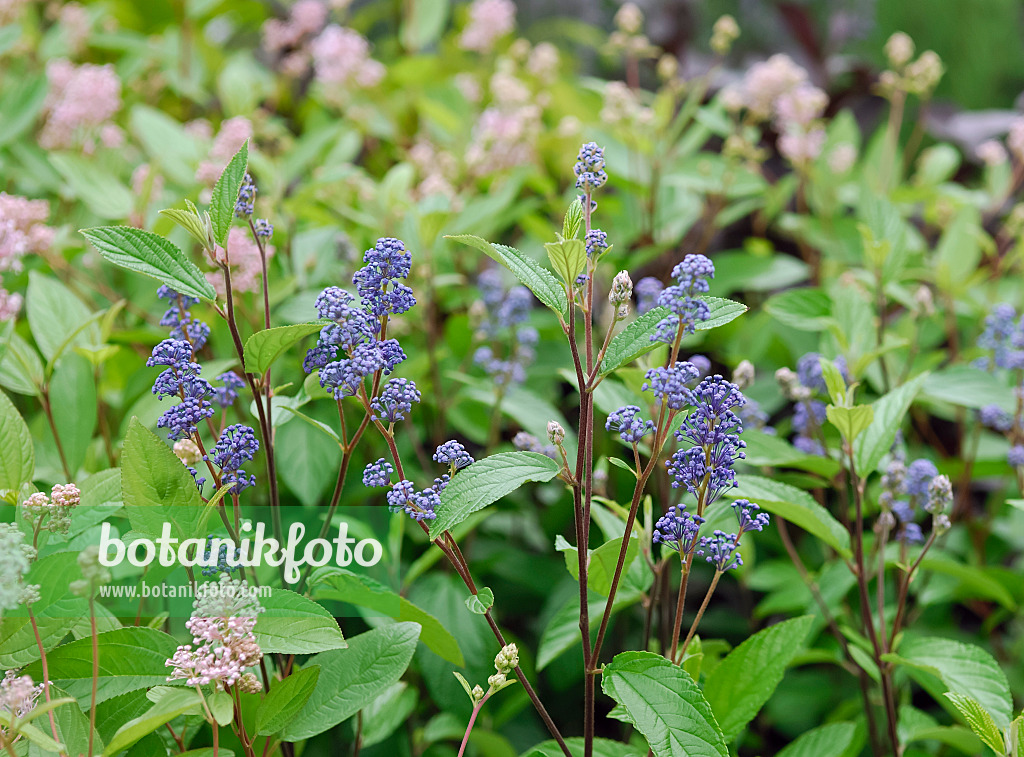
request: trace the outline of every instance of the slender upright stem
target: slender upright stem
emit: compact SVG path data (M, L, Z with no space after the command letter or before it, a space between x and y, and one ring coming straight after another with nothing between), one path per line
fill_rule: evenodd
M43 680L43 688L46 702L51 702L50 689L50 684L47 659L45 651L34 615L29 604L27 608L30 622L40 655ZM56 727L52 709L48 713L52 735L55 741L60 741Z
M485 701L492 695L489 691L480 701L475 704L471 715L458 753L458 757L463 757L476 719Z
M54 439L65 477L69 482L73 477L73 473L70 469L64 448L61 441L55 421L51 405L48 386L42 386L40 396L45 416Z
M675 660L680 636L681 632L681 628L687 590L688 566L686 560L681 558L680 563L681 567L680 582L677 598L672 638L671 642L669 659Z
M701 621L713 594L723 573L721 570L716 570L708 590L685 639L678 653L678 661L680 662L685 656L686 651ZM672 661L677 662L676 657Z
M99 671L99 656L98 639L95 610L95 599L90 587L89 601L91 641L92 645L92 675L88 742L88 754L93 756L93 745L96 717L97 694Z

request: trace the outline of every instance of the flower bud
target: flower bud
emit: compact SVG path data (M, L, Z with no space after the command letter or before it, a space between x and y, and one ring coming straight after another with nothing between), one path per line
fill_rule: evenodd
M202 459L201 453L195 442L190 439L181 439L176 441L173 447L174 454L186 465L193 465Z
M250 672L251 673L246 673L238 680L238 689L243 693L258 693L263 691L263 685L256 675Z
M933 517L933 529L938 537L948 531L951 527L951 521L948 515L940 514Z
M945 512L951 505L953 496L951 482L947 475L938 475L933 478L928 487L928 497L927 501L923 506L925 510L934 514L940 514Z
M505 674L499 672L493 675L488 678L488 684L491 689L500 689L507 681Z
M481 686L477 685L472 688L472 696L474 700L478 702L483 699L484 695L484 691Z
M710 43L711 50L720 55L726 55L730 50L734 41L740 36L740 29L734 17L727 14L718 18L713 27Z
M557 421L551 420L547 426L547 431L549 440L552 444L559 445L564 441L565 435L565 430Z
M621 271L614 277L608 298L611 304L616 305L629 302L632 296L633 284L627 271Z
M499 673L506 673L516 667L519 663L518 647L513 643L505 646L498 654L495 659L495 666Z
M915 49L913 40L906 34L902 32L896 32L890 36L885 45L885 53L890 65L894 68L900 68L907 64L914 55Z
M614 18L614 23L619 30L627 34L636 34L641 30L644 20L644 15L640 8L632 2L627 2L621 6Z
M755 377L755 369L752 363L748 360L743 360L735 369L733 375L733 381L741 391L753 384Z

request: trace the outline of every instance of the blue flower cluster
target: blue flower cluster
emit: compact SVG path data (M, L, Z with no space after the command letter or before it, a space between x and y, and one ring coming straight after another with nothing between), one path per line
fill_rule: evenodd
M608 417L605 428L610 431L618 431L622 441L631 445L639 443L645 436L655 431L655 423L650 420L644 420L639 416L641 411L639 407L634 405L628 405L613 411Z
M700 254L688 254L680 263L675 266L671 274L676 283L665 288L657 295L657 305L671 311L670 315L658 323L650 340L672 344L680 331L685 335L694 333L697 323L710 319L710 307L698 296L709 291L708 280L714 277L715 269L709 258Z
M195 350L200 350L206 343L210 333L210 327L205 323L193 318L190 312L190 306L198 303L200 299L179 293L165 285L161 285L158 290L158 297L169 301L169 306L161 318L160 325L171 327L170 335L172 339L188 341Z
M182 401L163 413L157 423L158 428L168 428L168 439L175 440L192 436L201 420L212 416L214 412L211 402L207 399L213 392L212 386L200 376L201 368L194 360L193 346L187 341L178 339L167 339L158 344L147 361L147 367L164 366L165 370L156 379L152 390L161 400L165 397L177 397Z
M498 269L489 269L480 274L478 281L482 303L482 317L478 326L478 338L489 342L475 350L474 362L485 370L495 384L502 387L522 383L526 380L526 369L534 360L538 334L528 323L533 298L528 288L518 285L505 290ZM498 341L508 343L507 349L498 350ZM509 357L501 358L498 352L505 352Z
M986 319L984 331L978 340L978 346L992 352L991 357L982 358L976 363L985 370L997 369L1018 372L1024 369L1024 317L1019 318L1015 309L1007 304L999 304ZM1007 462L1016 469L1024 466L1024 418L1006 411L996 403L981 408L978 412L979 421L984 425L1004 435L1011 445L1007 455ZM1017 373L1014 380L1018 382L1015 389L1018 399L1024 394L1024 376Z
M392 423L402 420L411 412L412 404L421 402L421 393L412 380L401 378L392 378L385 385L378 396L371 401L371 420Z
M233 424L224 429L208 458L222 470L222 485L233 484L231 493L236 494L247 488L255 485L255 477L246 473L241 466L247 461L252 461L259 448L259 443L252 428L239 424Z
M729 533L716 529L711 537L703 536L700 540L700 548L696 553L705 557L706 561L714 566L716 571L723 572L743 566L743 559L738 551L739 543L739 538L737 534Z
M642 315L657 306L657 299L663 289L662 283L656 278L648 276L640 279L634 287L634 293L637 299L637 311L638 315Z
M223 408L231 407L238 397L238 390L244 386L244 382L237 374L232 371L228 371L216 377L222 385L214 388L214 397L213 402Z
M703 495L703 506L707 507L727 491L736 486L735 462L744 458L745 443L739 439L743 424L735 411L747 402L738 387L717 374L703 379L691 393L691 403L693 407L676 434L677 440L690 442L692 447L677 450L666 463L675 487L685 488L699 498Z
M792 442L795 447L806 454L824 456L825 450L820 437L826 420L826 403L817 397L827 395L827 388L824 379L821 364L821 356L817 353L811 352L804 355L797 361L797 369L795 373L787 369L782 369L775 375L787 397L796 403L793 418L793 428L797 432ZM848 383L849 378L845 359L839 355L833 362Z
M705 519L687 512L685 504L680 504L673 507L656 522L653 535L653 544L663 544L680 553L683 557L690 555L697 543L697 538L699 530Z
M450 466L452 472L460 470L474 463L475 461L471 454L467 451L463 444L455 440L449 440L436 448L433 458L435 462Z
M417 492L411 481L403 480L396 483L387 495L387 499L390 511L394 513L404 512L415 521L433 520L437 517L435 509L440 503L440 493L438 489L433 487Z
M935 464L926 459L916 459L907 466L897 456L888 466L881 479L882 491L879 497L879 505L883 512L881 517L889 520L890 524L898 526L897 538L905 543L922 543L924 539L922 528L916 521L918 511L922 510L932 516L932 528L941 532L949 528L949 519L947 512L951 507L953 497L951 483L947 476L939 474Z
M592 229L585 234L585 248L587 257L593 259L609 248L607 240L607 233L599 229Z
M363 484L368 488L389 486L391 476L394 471L393 466L382 457L374 463L369 464L364 468L362 480Z
M665 402L670 409L679 410L692 403L692 387L700 376L699 368L691 362L677 362L671 367L660 367L648 370L645 375L647 380L642 386L643 391L652 391L658 404Z
M388 315L397 315L408 311L417 303L411 289L398 280L407 278L411 270L411 254L406 250L403 242L395 238L379 238L373 247L365 252L363 259L365 266L354 274L353 282L364 305L374 318L382 318Z
M221 543L218 552L218 556L216 564L206 566L202 568L202 575L209 577L216 576L221 573L230 574L241 568L241 550L236 547L232 558L229 562L228 555L228 544ZM203 561L208 562L211 558L212 545L213 537L209 536L206 539L206 544L203 556Z
M250 174L246 173L239 191L235 206L234 214L237 218L244 219L249 219L252 215L254 211L254 205L257 188Z
M608 177L605 169L604 149L594 142L588 142L581 146L574 169L574 173L576 177L576 188L591 192L602 187L607 181Z

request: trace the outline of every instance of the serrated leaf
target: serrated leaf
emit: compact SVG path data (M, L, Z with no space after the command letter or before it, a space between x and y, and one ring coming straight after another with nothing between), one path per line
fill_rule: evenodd
M450 235L445 238L476 248L511 271L521 283L528 287L542 303L560 315L566 312L568 305L565 289L550 272L533 260L514 248L492 243L473 235Z
M732 741L756 715L768 700L782 679L791 660L803 647L814 620L813 616L803 616L776 624L753 635L729 653L712 671L705 682L703 693L715 713L727 741Z
M30 482L33 478L35 467L34 446L27 426L6 394L0 392L0 489L19 490L22 484Z
M898 430L914 399L929 376L926 372L890 392L872 404L873 418L870 424L854 444L854 461L857 472L862 476L866 476L873 472L886 453L890 450Z
M832 320L832 300L822 289L805 287L787 290L771 297L764 305L764 310L786 326L803 331L820 331L826 329Z
M723 734L717 723L711 707L696 684L685 671L659 655L647 652L626 652L616 656L603 670L602 690L622 706L634 726L646 739L655 757L728 757L729 753Z
M248 139L246 139L224 169L215 185L211 196L210 215L214 231L214 238L222 248L226 248L228 235L234 215L234 211L240 188L244 179L248 163Z
M960 712L976 735L998 755L1004 755L1006 748L1002 735L991 715L972 697L948 691L945 696Z
M152 277L167 285L180 293L213 301L216 297L216 292L202 273L177 246L160 236L144 230L121 226L87 228L80 231L96 248L105 259L117 265Z
M307 664L320 667L319 682L313 694L292 722L285 727L282 734L283 740L294 741L322 733L355 714L369 701L398 681L408 667L418 642L419 625L414 623L399 623L380 627L352 638L347 649L327 651L312 657Z
M593 757L645 757L646 750L642 751L637 747L608 739L596 738L593 741ZM564 753L558 743L553 740L549 740L535 746L523 753L521 757L564 757ZM579 737L564 739L572 757L583 757L585 750L584 738Z
M851 442L855 441L870 425L874 416L873 407L866 405L862 405L851 407L839 407L829 404L826 409L826 415L828 419L840 432L844 440Z
M298 714L315 690L319 678L320 670L318 666L307 666L293 673L281 681L276 681L261 702L256 713L255 727L257 735L270 735L282 729Z
M308 323L277 327L256 332L247 339L243 351L245 370L256 375L262 375L270 367L273 362L292 346L308 335L321 331L325 324L317 323Z
M857 727L854 723L842 722L840 723L830 723L813 729L804 733L777 753L776 757L843 757L852 744L856 735Z
M466 607L475 614L484 615L493 606L494 598L493 592L489 587L484 587L479 589L476 594L471 594L465 601Z
M464 520L471 514L511 493L528 481L545 482L555 477L560 469L557 463L546 456L531 452L511 452L496 454L475 462L455 475L441 495L441 502L435 511L438 517L430 523L430 538L436 538Z
M347 644L335 618L323 606L293 591L275 587L270 596L259 600L264 609L257 621L254 632L264 653L298 654L308 654L346 648Z
M180 715L196 713L201 706L198 693L193 688L175 688L168 691L142 715L133 719L121 726L107 745L103 753L104 757L111 757L127 749L148 734L152 733Z
M569 286L573 285L579 273L583 271L586 265L586 254L584 242L578 239L567 239L557 242L544 244L553 269L561 276L564 282Z
M565 239L576 239L580 231L583 221L583 215L582 204L578 198L572 201L566 211L563 221L562 237Z

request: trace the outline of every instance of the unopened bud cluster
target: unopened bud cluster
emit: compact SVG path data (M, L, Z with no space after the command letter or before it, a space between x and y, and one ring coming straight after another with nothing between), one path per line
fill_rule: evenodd
M34 531L49 531L53 533L66 534L71 526L71 511L80 503L81 497L79 489L74 484L58 485L53 486L49 498L44 492L36 492L29 496L22 505L22 515L31 525Z

